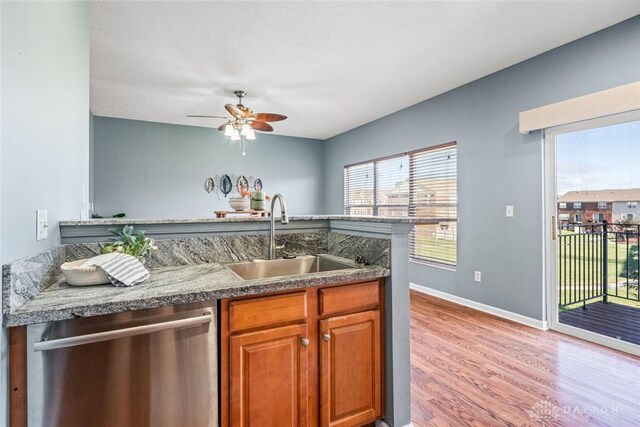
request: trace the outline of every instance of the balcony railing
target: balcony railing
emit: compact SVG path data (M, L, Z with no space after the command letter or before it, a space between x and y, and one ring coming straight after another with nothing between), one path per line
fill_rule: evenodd
M638 279L640 268L639 246L640 224L610 224L605 221L601 223L581 224L558 224L558 245L557 276L559 288L559 307L567 307L581 302L584 308L588 302L597 299L607 302L610 296L635 301L640 301L638 290Z

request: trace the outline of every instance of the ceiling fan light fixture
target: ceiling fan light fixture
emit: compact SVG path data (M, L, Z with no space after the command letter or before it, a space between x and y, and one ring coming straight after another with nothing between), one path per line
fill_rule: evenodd
M255 113L252 109L245 106L242 101L247 92L238 90L233 92L238 98L238 102L236 105L228 103L223 106L228 113L228 116L205 115L189 115L186 117L197 117L223 119L227 121L216 128L233 142L239 141L241 150L243 157L245 154L246 140L256 140L256 130L263 132L271 132L275 129L268 122L278 122L287 119L287 116L274 113Z

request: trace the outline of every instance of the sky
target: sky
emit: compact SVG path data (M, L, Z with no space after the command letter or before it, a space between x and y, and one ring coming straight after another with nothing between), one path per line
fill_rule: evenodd
M569 191L574 191L633 188L640 188L640 120L611 126L558 135L556 139L557 177L557 193L559 197Z

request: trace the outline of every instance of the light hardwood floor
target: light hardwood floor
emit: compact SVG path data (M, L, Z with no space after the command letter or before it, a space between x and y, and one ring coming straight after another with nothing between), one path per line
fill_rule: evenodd
M502 319L446 301L411 291L411 336L412 418L415 427L432 426L592 426L640 426L640 358L635 357L551 331L542 331Z

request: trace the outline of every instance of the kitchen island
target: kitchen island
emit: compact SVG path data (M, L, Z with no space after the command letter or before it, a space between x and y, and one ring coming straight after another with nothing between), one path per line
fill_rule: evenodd
M60 222L60 230L64 245L3 267L3 311L5 324L12 327L11 336L14 341L24 325L183 304L347 283L353 283L383 278L384 306L384 378L385 422L389 425L402 426L410 424L408 236L415 223L433 222L438 220L395 219L364 217L327 216L290 217L290 224L277 224L278 239L295 255L324 253L348 262L358 257L370 265L353 265L353 269L277 278L243 281L226 270L221 264L266 257L269 220L260 218L198 219L109 219ZM96 242L105 242L111 235L108 229L131 224L158 240L159 252L147 261L153 277L143 285L128 289L100 286L89 288L74 288L59 280L56 274L62 261L89 257L100 251Z

